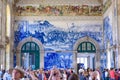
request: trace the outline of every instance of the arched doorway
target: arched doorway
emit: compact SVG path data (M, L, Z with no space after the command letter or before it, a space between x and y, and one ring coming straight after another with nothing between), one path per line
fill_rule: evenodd
M26 53L32 54L31 55L31 57L34 56L38 56L36 57L35 58L39 57L38 58L40 59L36 60L33 61L38 63L34 64L36 65L36 69L39 68L44 68L44 49L42 44L38 39L31 37L27 37L29 38L26 38L19 42L18 47L17 45L16 58L16 65L18 66L22 66L23 62L22 64L22 56L24 60L24 57L21 55L24 54L24 56L29 54ZM32 55L33 54L28 52L30 52L34 52L33 55ZM35 50L31 50L33 49L32 46L33 48L34 46ZM36 52L36 55L34 55L35 54ZM28 45L28 49L27 47ZM32 66L34 67L34 65Z
M94 61L95 57L96 49L93 43L92 43L88 41L85 41L83 42L78 45L77 52L77 65L78 69L83 68L87 69L88 67L94 69L95 67L95 63L94 65L95 61L95 59Z
M22 67L26 69L30 67L34 70L34 69L38 69L39 67L40 56L39 58L40 54L39 53L40 49L39 46L34 42L27 42L24 44L23 45L21 49L21 63Z
M73 67L75 70L76 73L78 69L77 64L78 61L77 60L78 57L86 57L87 61L86 61L87 63L90 59L89 55L90 56L91 56L93 60L93 63L92 61L90 62L94 64L91 65L94 65L92 66L96 68L100 67L100 47L98 43L93 39L87 36L85 37L84 37L78 40L75 44L73 50L73 58L74 64L73 62ZM86 65L90 65L89 64L91 63L88 64Z

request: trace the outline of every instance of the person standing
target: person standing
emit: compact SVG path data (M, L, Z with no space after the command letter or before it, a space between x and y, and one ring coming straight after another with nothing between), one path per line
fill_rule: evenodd
M115 80L115 73L114 68L111 68L109 72L110 78L110 80Z
M17 67L14 69L13 68L12 75L12 80L22 80L20 79L24 78L24 72L21 68Z
M12 70L14 69L8 69L3 76L3 80L12 80Z

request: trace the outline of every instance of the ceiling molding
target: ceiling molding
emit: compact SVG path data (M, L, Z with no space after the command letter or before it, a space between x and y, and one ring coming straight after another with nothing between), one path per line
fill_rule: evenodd
M38 2L37 0L28 0L28 2L36 2L37 1L38 4L39 2L47 3L48 1L45 0L39 0ZM21 3L21 2L26 2L27 0L12 0L15 4L20 2ZM95 1L101 4L103 4L103 0L92 0L92 1L90 1L91 2L93 1L94 3ZM73 0L73 2L79 2L79 1L76 0L76 1ZM80 2L84 2L83 0L81 0ZM2 1L7 1L7 0L2 0ZM62 2L61 0L60 2ZM71 1L68 1L71 2ZM27 3L24 3L27 4ZM59 0L58 1L59 1ZM50 1L51 2L51 1ZM85 2L86 2L86 1ZM64 3L64 2L63 2Z
M58 16L15 16L15 20L34 20L32 21L37 20L44 20L42 21L46 20L53 21L58 21L56 20L61 21L71 21L71 20L75 21L78 20L76 21L80 20L84 21L88 20L95 21L102 21L103 19L103 17L101 16L70 16L72 17L68 16L62 16L64 17Z
M22 5L29 4L41 4L45 5L50 4L58 5L69 4L75 4L78 5L85 4L89 5L87 4L92 5L100 5L102 1L103 0L13 0L16 2L14 3L20 4L24 4Z

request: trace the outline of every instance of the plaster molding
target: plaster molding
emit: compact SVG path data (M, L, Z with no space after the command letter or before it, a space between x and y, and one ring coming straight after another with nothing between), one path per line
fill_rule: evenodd
M83 20L81 21L87 20L94 21L98 20L96 21L102 21L103 19L103 17L101 16L15 16L15 20L34 20L32 21L37 20L50 20L48 21L52 20L53 22L53 20L55 21L59 21L62 20L60 21L66 20L70 20L68 21L74 20L78 21L79 20Z
M66 4L85 4L96 5L100 5L102 3L100 1L96 0L91 0L93 1L89 0L72 0L66 1L68 0L64 1L66 0L18 0L20 1L16 0L17 2L17 4L44 4L44 5L48 4L52 5L56 5L63 4L61 5Z

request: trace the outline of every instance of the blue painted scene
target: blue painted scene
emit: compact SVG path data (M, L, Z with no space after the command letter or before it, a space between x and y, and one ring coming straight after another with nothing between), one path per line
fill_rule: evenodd
M15 24L17 24L17 29L14 33L14 43L15 43L14 47L17 47L19 42L25 38L32 36L33 37L37 39L43 44L45 52L45 57L44 55L45 63L44 61L46 70L47 69L51 68L51 66L56 65L60 68L72 68L72 53L74 45L76 42L78 40L83 37L88 36L95 40L96 41L100 44L102 43L102 25L100 24L91 24L77 25L74 23L68 23L70 24L67 29L60 28L55 26L48 21L47 20L43 21L34 21L31 23L28 21L23 20L21 21L16 21ZM57 50L69 52L72 52L70 53L53 53L49 53L52 51L57 51Z
M65 69L68 68L72 68L72 53L60 53L52 52L48 52L50 53L46 53L45 56L45 61L44 65L46 69L51 69L53 66L54 65L58 67L59 68Z
M104 32L104 50L107 49L109 43L110 46L114 45L113 44L113 39L112 28L112 24L110 24L110 20L109 16L108 16L104 18L104 26L103 24ZM107 59L106 61L107 57L107 52L104 52L103 57L101 60L101 63L104 68L108 67L107 66ZM114 62L112 61L114 61L111 57L111 62L112 66L111 64L112 67Z
M108 43L108 41L111 46L113 45L113 38L112 34L113 36L112 31L112 24L110 24L110 18L108 16L104 18L104 47L106 50Z

